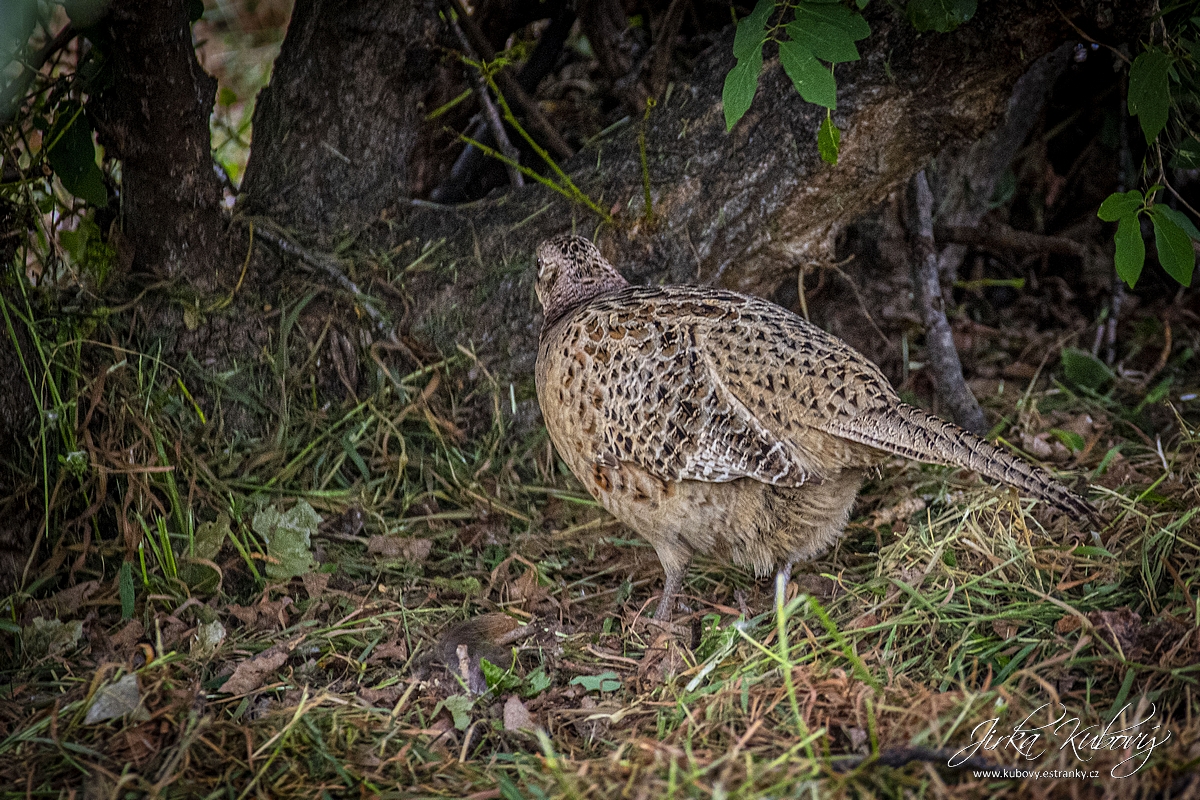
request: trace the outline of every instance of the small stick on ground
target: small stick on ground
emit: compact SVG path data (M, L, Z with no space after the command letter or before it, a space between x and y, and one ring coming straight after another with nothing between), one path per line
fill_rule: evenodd
M914 177L916 193L914 292L926 331L927 362L932 372L937 393L946 403L954 420L963 427L980 435L987 430L986 418L964 379L961 364L946 315L939 277L938 256L933 237L932 212L933 200L924 169Z

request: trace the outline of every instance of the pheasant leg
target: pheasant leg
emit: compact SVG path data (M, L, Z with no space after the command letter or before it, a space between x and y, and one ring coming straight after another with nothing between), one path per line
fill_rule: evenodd
M775 600L776 608L782 608L787 602L786 592L794 562L788 561L777 571L775 583Z
M666 577L662 596L653 618L662 622L669 622L673 611L675 597L681 588L687 566L672 568L664 566Z

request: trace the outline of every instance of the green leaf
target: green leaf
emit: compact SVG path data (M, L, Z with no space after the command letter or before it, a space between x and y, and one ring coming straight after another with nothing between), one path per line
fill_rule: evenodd
M762 49L765 39L765 26L768 18L775 8L775 0L759 0L751 14L738 22L733 48L733 54L739 62L753 57L757 53L760 58Z
M1171 169L1194 169L1200 167L1200 141L1193 136L1179 143L1173 156L1168 165Z
M257 512L252 521L252 528L267 544L267 553L270 558L265 569L268 578L277 581L285 581L310 571L315 564L310 551L311 537L316 531L322 519L305 500L299 500L296 505L285 513L281 513L274 507L267 507Z
M1097 391L1103 386L1114 379L1114 375L1111 369L1103 362L1084 351L1073 348L1064 348L1061 357L1065 376L1069 382L1075 385Z
M515 674L513 666L507 669L495 664L486 658L480 658L480 667L487 686L494 694L510 691L521 684L521 679Z
M525 680L525 685L521 692L522 696L528 698L536 696L548 689L552 684L551 679L546 674L543 668L539 667L528 675Z
M0 6L0 70L4 69L14 59L20 56L28 38L32 34L37 22L37 3L33 0L5 0Z
M72 264L82 265L86 258L89 242L94 239L99 240L101 235L98 227L92 219L82 219L74 231L65 230L59 233L60 244L70 257Z
M78 31L92 33L85 30L91 28L101 22L108 12L110 4L109 0L67 0L62 3L70 18L72 26Z
M71 101L62 104L49 134L50 149L46 152L50 167L59 178L64 188L72 194L100 208L107 207L107 193L103 180L103 175L96 163L95 148L92 139L92 130L78 103Z
M198 559L213 560L218 554L226 539L230 534L230 519L228 513L220 512L216 521L202 522L197 528L194 540L194 557Z
M1080 452L1085 447L1086 443L1084 439L1080 434L1070 431L1055 428L1048 432L1057 438L1069 449L1075 453Z
M733 50L737 63L726 76L722 94L722 101L727 133L743 117L753 101L762 68L766 21L775 8L774 0L759 0L753 12L739 22L736 30Z
M860 60L855 42L870 35L870 28L863 17L841 4L822 5L806 2L796 7L794 21L788 24L786 30L791 39L807 49L816 57L835 63Z
M500 795L503 800L527 800L515 784L502 772L496 772L495 776L500 791Z
M832 109L836 107L836 83L831 70L820 63L810 52L797 42L788 40L780 42L779 49L780 61L796 89L805 101Z
M1149 214L1155 230L1155 242L1159 260L1164 270L1183 286L1190 286L1196 258L1188 232L1174 221L1166 212L1171 210L1166 205L1158 204L1151 208Z
M451 695L438 703L435 707L432 716L436 716L444 708L450 712L455 728L460 731L465 731L470 723L470 711L474 705L474 700L464 695Z
M1098 217L1105 221L1112 222L1128 216L1136 215L1142 208L1145 201L1141 192L1137 190L1132 190L1127 192L1110 194L1102 203L1097 213Z
M594 676L577 676L570 681L570 685L580 685L586 691L612 692L620 688L621 682L618 675L614 672L610 671L606 671Z
M1173 61L1173 57L1158 48L1150 47L1136 58L1130 69L1127 102L1129 113L1137 116L1148 144L1152 142L1166 125L1170 99L1168 71Z
M972 18L976 11L976 0L909 0L907 7L907 14L911 23L918 32L933 30L943 33L950 32Z
M344 452L354 465L356 466L366 482L370 482L371 478L371 473L361 455L357 450L356 443L352 440L350 432L348 430L340 439Z
M1195 240L1200 240L1200 230L1195 226L1187 215L1177 210L1165 205L1156 205L1155 209L1161 209L1160 213L1164 214L1172 221L1186 232L1191 239Z
M1144 266L1145 254L1145 245L1141 233L1139 215L1120 217L1114 239L1116 244L1114 262L1118 275L1132 288L1136 283Z
M726 76L722 96L722 103L728 132L747 112L755 95L762 66L761 47L756 56L739 62Z
M135 610L135 591L132 573L132 563L124 560L119 570L118 585L122 619L127 620L132 618Z
M22 627L22 643L25 653L34 660L49 655L62 655L76 649L83 632L83 622L78 620L65 623L57 619L47 619L37 615L27 626Z
M818 150L823 161L832 165L837 165L840 148L841 131L832 122L831 116L828 112L826 118L822 123L818 133Z
M1139 190L1132 190L1127 192L1110 194L1102 203L1098 211L1097 215L1101 220L1109 222L1117 221L1122 218L1137 214L1142 207L1145 199Z

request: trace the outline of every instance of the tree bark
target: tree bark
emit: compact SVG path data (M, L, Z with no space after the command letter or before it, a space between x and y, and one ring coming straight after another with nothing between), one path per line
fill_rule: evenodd
M112 4L109 14L100 22L102 48L112 73L105 89L90 99L87 108L102 144L121 160L123 240L134 248L133 268L170 279L182 279L205 292L238 278L226 267L228 248L221 208L223 189L213 169L208 124L217 82L204 72L194 56L185 0L129 0Z
M15 312L20 306L14 284L6 278L0 288L0 372L8 378L0 384L0 594L7 594L14 589L35 536L40 516L40 498L32 489L28 471L32 462L29 444L36 428L38 408L30 386L40 384L41 374L40 364L24 325ZM28 235L29 220L20 219L17 208L0 198L0 264L12 265L17 252L20 234Z
M1008 102L1004 122L965 147L949 147L937 159L936 168L930 170L929 182L937 208L936 224L970 228L977 226L987 212L997 185L1041 115L1047 95L1068 64L1072 48L1064 44L1035 61L1014 87ZM944 284L954 280L967 249L963 244L949 243L938 254L938 272Z
M646 135L656 226L643 222L641 171L634 125L593 145L565 165L578 185L617 215L616 226L603 226L594 214L536 185L510 192L501 199L452 208L410 202L393 228L378 233L413 260L424 245L445 242L404 284L422 302L414 321L417 330L444 348L454 339L471 340L496 374L527 384L535 355L540 315L532 294L531 254L539 239L574 227L589 235L598 230L607 254L635 282L701 282L768 296L802 264L829 262L837 231L899 188L949 142L971 142L1002 122L1014 84L1036 59L1077 35L1068 19L1081 29L1095 29L1086 13L1091 3L1056 6L1032 1L984 4L975 18L950 35L921 35L887 6L871 6L872 35L864 44L862 61L837 66L839 106L833 118L844 132L840 164L833 168L820 161L815 142L823 111L801 101L776 59L768 59L753 106L732 132L726 134L720 100L724 76L732 65L732 28L695 63L695 83L678 87L654 110ZM1142 11L1125 9L1108 33L1136 28Z
M254 141L238 205L245 214L270 216L281 225L324 238L360 228L409 191L414 182L410 164L416 164L426 130L424 115L439 105L438 98L429 102L438 85L455 83L436 80L445 66L438 46L455 47L438 18L436 1L416 0L382 4L357 0L298 0L269 86L260 93L254 115Z

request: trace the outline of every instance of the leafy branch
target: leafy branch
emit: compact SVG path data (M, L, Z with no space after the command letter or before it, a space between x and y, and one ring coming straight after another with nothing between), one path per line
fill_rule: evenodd
M1166 272L1183 286L1190 285L1197 257L1191 243L1200 239L1200 232L1186 215L1162 203L1156 203L1151 199L1164 186L1156 184L1143 193L1137 190L1111 194L1102 204L1098 212L1099 219L1118 223L1115 239L1116 250L1114 261L1119 276L1132 288L1140 276L1145 261L1145 246L1141 231L1141 219L1143 215L1150 219L1155 233L1155 243L1160 263Z
M819 129L817 139L819 155L826 163L837 164L842 133L832 121L832 111L836 109L836 80L832 70L835 64L860 60L856 43L870 35L871 28L862 16L837 0L759 0L752 13L738 22L733 49L737 63L726 76L722 97L727 130L731 130L750 108L762 73L764 45L768 42L777 43L780 62L796 90L805 101L826 108L826 116ZM917 31L949 32L970 19L976 11L976 0L909 0L906 7L907 16ZM870 0L854 0L858 10L864 9ZM767 23L782 9L775 24L768 29ZM790 13L792 21L783 23Z
M831 111L836 108L836 83L832 69L833 64L858 60L860 56L855 42L870 35L870 28L861 15L833 0L806 0L778 2L774 0L759 0L752 13L737 24L733 49L737 63L726 76L722 97L727 130L731 130L750 108L762 73L764 45L769 41L778 43L780 63L804 101L827 108L826 118L817 137L821 159L836 165L841 133L832 122ZM768 30L767 23L781 7L779 21ZM867 0L857 0L859 8L865 7ZM790 10L793 20L783 24Z
M1141 230L1141 220L1144 215L1152 223L1159 262L1165 271L1181 285L1190 286L1196 259L1193 242L1200 241L1200 231L1185 214L1153 199L1161 189L1169 188L1162 150L1175 153L1168 165L1178 168L1200 167L1200 143L1182 109L1195 106L1200 98L1200 76L1197 72L1197 63L1200 59L1200 41L1188 37L1200 35L1200 18L1192 17L1171 33L1164 21L1162 46L1149 45L1133 61L1129 68L1126 103L1129 114L1137 117L1149 151L1158 153L1159 181L1145 191L1115 192L1104 200L1096 214L1101 220L1117 223L1114 264L1118 274L1132 289L1142 273L1146 252ZM1177 131L1187 135L1181 142L1178 135Z

